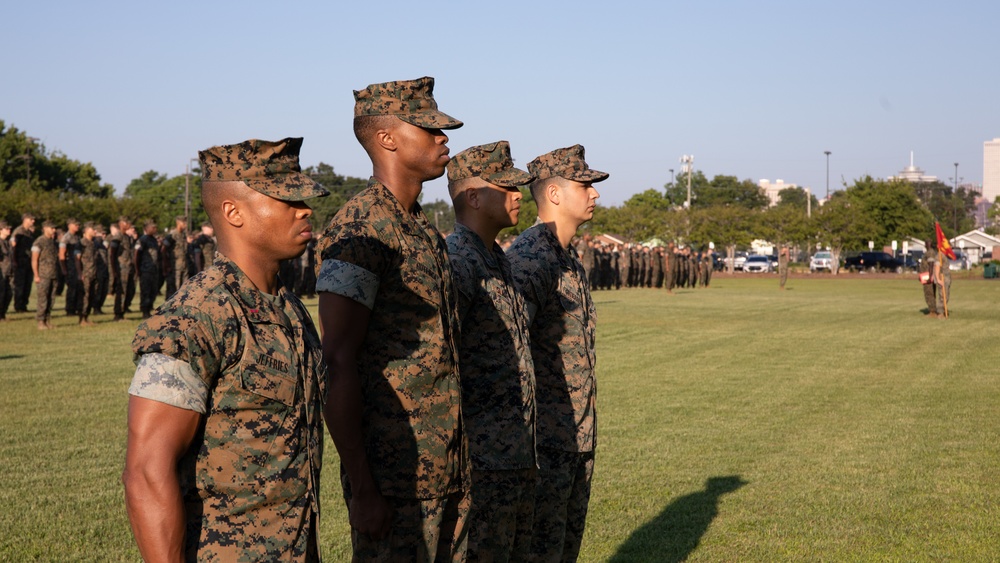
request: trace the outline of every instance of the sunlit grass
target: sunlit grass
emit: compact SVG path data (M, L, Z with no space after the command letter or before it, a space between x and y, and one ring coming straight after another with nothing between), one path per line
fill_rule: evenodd
M789 280L788 291L778 291L776 277L732 278L717 276L708 290L627 290L593 293L598 306L599 445L591 508L581 561L748 561L991 560L1000 552L1000 495L996 485L1000 465L998 359L1000 282L956 279L949 321L926 319L919 284L911 277L891 281L823 276ZM80 329L71 318L55 317L56 331L37 331L30 313L0 325L0 418L0 561L138 561L128 526L119 479L124 457L126 391L132 371L129 343L138 318L112 324L108 314L95 327ZM334 447L328 440L323 478L322 548L327 561L349 560L349 539Z

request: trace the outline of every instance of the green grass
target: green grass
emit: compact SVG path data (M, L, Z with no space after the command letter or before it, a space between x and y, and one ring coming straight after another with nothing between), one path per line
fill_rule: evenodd
M793 278L781 293L774 276L755 278L717 276L708 290L594 292L598 307L599 447L582 561L879 561L994 560L1000 552L1000 393L997 344L1000 333L1000 282L956 278L949 321L926 319L920 286L912 277L883 280L855 276ZM116 324L104 315L97 326L80 330L70 318L56 316L57 330L38 332L31 315L8 315L15 320L0 325L0 561L138 561L128 526L119 478L124 458L126 390L133 370L128 346L138 317ZM339 489L336 452L328 440L323 478L322 549L328 561L349 560L348 528Z

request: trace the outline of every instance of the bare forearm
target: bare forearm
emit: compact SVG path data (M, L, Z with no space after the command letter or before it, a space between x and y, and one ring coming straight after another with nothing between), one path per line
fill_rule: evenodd
M363 493L377 490L371 471L364 445L362 422L362 401L360 384L356 366L353 362L335 361L330 364L330 382L324 414L330 433L343 465L355 493Z
M143 559L146 563L161 562L183 562L184 550L185 523L183 502L176 475L162 476L144 467L134 468L127 467L122 478L125 486L127 511L133 533Z

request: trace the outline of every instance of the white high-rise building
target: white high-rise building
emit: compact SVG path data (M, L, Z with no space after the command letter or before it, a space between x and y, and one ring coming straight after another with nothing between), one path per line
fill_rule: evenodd
M991 141L984 142L984 165L982 191L982 195L989 203L993 203L1000 194L1000 138L996 138Z

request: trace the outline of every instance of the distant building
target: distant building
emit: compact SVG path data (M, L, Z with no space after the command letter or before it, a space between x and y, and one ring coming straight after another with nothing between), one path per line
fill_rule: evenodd
M982 195L988 202L992 204L1000 194L1000 138L996 138L991 141L984 142L984 155L983 159L984 165Z
M928 183L938 181L938 177L934 176L926 175L923 170L915 166L913 153L911 150L910 157L910 165L902 170L898 176L890 176L888 180L905 180L914 183Z
M777 179L773 184L767 179L760 179L758 185L763 192L768 198L770 207L777 205L780 201L779 193L783 190L791 188L798 188L797 184L786 183L781 179Z

